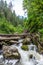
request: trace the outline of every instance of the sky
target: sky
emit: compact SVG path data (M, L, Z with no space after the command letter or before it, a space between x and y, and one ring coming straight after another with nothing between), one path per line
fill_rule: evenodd
M23 5L23 0L10 0L6 0L8 4L10 1L12 1L13 5L13 11L14 9L17 16L19 15L22 16L25 16L25 14L23 10L23 6L22 3Z

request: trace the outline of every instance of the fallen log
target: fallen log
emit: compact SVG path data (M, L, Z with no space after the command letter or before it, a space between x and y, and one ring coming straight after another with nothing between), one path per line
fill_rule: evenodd
M24 33L20 34L0 34L0 37L23 37L26 36L24 37L31 35L28 33Z
M0 41L9 40L17 40L17 41L21 38L19 37L0 37Z

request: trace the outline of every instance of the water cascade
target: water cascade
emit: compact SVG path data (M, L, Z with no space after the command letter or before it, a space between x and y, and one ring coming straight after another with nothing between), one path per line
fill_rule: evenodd
M12 47L16 47L18 50L21 56L21 59L19 61L14 59L12 60L5 60L3 59L3 55L1 53L0 58L0 65L43 65L43 55L40 55L37 51L37 47L34 45L33 44L29 45L28 46L29 50L27 51L25 51L21 49L22 44L21 41L23 40L19 40L20 45L19 43L19 45L12 45Z

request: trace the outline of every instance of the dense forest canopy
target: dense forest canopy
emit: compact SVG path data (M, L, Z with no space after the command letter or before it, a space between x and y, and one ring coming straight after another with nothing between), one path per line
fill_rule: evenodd
M10 1L8 5L7 2L3 0L0 0L0 31L1 35L3 33L10 33L8 34L17 32L21 33L25 30L26 30L33 33L34 32L41 32L39 33L43 34L43 0L23 0L23 8L26 12L27 14L27 18L25 18L22 16L17 16L14 9L12 12L13 5L11 1Z

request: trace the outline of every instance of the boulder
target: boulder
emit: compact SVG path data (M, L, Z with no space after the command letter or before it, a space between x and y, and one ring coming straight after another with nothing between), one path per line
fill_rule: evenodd
M25 38L22 43L24 44L22 45L29 45L31 43L31 39L29 38Z
M4 58L9 59L20 59L20 55L16 47L7 46L3 46L3 54Z

